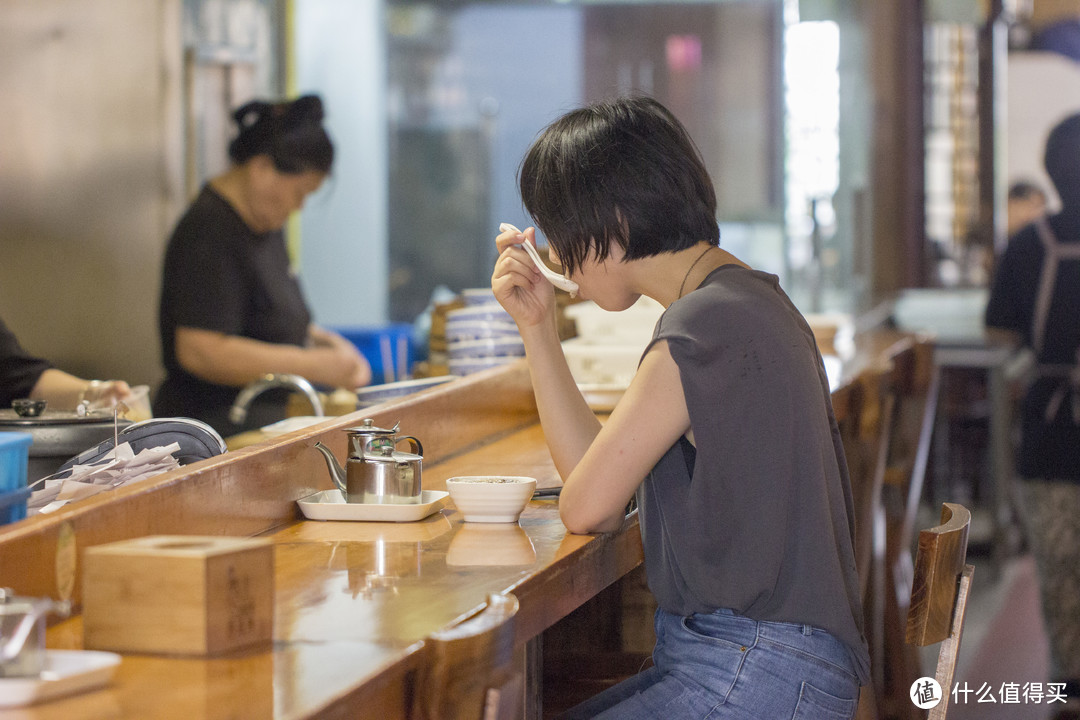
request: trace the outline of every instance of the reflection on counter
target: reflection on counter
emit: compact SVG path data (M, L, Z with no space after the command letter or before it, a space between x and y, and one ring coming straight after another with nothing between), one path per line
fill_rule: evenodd
M535 549L529 536L522 527L516 524L472 524L466 523L460 527L451 541L446 558L447 566L508 566L531 565L536 559Z
M345 549L349 589L353 597L373 598L376 594L387 593L396 594L398 579L406 577L420 578L421 574L421 554L423 546L421 542L406 543L400 542L391 542L380 538L369 544L348 544Z
M369 599L387 592L396 593L398 581L405 578L419 578L422 574L423 547L451 529L451 522L442 513L436 513L418 522L387 523L383 522L354 522L299 523L287 528L285 541L279 548L279 552L288 552L305 544L316 544L329 554L319 556L315 563L334 571L344 571L347 576L346 588L349 595ZM303 564L311 563L314 558L308 557Z

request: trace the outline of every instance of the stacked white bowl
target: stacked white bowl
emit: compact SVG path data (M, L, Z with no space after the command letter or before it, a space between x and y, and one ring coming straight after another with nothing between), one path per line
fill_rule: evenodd
M510 362L524 355L524 347L515 323L510 316L495 300L490 290L473 289L462 292L467 306L447 313L446 332L449 372L454 375L465 375L498 366Z

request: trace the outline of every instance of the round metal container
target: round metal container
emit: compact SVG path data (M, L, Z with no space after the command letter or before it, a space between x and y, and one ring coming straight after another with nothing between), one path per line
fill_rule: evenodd
M114 435L114 423L111 415L100 415L78 416L73 412L47 410L39 417L20 417L12 409L0 410L0 430L30 433L33 441L28 453L27 482L31 483L55 472L65 461ZM116 430L121 430L131 424L129 420L121 419L116 422Z

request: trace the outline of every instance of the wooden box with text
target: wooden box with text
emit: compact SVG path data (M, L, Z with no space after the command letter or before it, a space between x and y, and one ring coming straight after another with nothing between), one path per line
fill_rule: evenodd
M149 536L86 548L83 559L83 612L84 646L89 649L147 653L209 655L272 642L274 608L274 548L270 540L211 536Z

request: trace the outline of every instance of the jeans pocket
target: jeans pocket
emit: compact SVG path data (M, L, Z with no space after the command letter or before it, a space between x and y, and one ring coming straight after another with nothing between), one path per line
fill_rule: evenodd
M753 633L741 632L734 632L724 618L713 615L692 615L681 619L682 628L698 641L716 645L741 652L745 652L749 646L754 644L755 639Z
M804 681L801 686L799 699L792 720L850 720L854 717L857 707L857 700L836 697Z
M656 666L664 673L683 682L688 689L697 688L703 695L702 702L708 697L712 706L726 702L727 697L739 676L747 653L747 648L736 641L716 636L710 623L697 623L694 617L676 618L668 629L663 648L658 647L659 653L656 657Z

